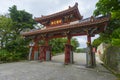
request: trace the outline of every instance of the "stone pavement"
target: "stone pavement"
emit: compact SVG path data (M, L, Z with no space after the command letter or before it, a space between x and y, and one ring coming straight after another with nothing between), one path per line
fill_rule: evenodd
M85 54L74 54L75 58L76 56L75 63L76 64L70 65L72 64L68 65L64 65L63 62L65 60L61 60L64 59L64 55L62 55L56 56L52 58L52 61L48 62L31 61L18 62L12 63L0 64L0 80L116 80L116 77L113 75L108 71L104 68L98 64L96 68L94 69L89 68L85 68L85 61L84 57L85 59ZM80 59L82 61L77 61ZM80 57L81 56L83 57Z

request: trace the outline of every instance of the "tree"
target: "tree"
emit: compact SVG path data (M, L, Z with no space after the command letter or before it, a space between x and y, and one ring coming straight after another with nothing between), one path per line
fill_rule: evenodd
M120 43L120 41L118 41L119 37L120 39L119 35L116 34L119 33L120 27L120 4L119 6L120 1L118 0L99 0L96 5L96 10L94 12L95 17L96 16L101 15L105 15L109 13L111 14L111 19L108 26L107 27L106 31L105 32L100 34L99 42L101 39L101 42L104 42L112 44L114 43L114 44ZM115 43L116 41L114 40L118 40L117 41L117 43Z
M92 44L92 46L96 47L102 43L102 40L99 38L98 38L94 40Z
M120 46L120 28L119 28L115 30L112 35L113 36L112 39L112 44L116 46Z
M97 15L95 16L102 14L103 15L107 15L105 14L111 13L112 14L112 18L116 19L120 19L120 13L119 15L120 9L120 4L119 6L120 1L118 0L99 0L96 5L96 10L94 11L94 15Z
M73 47L73 51L76 51L77 47L79 47L79 43L76 38L72 38L71 43L71 44Z
M15 34L19 35L21 31L28 29L33 29L34 28L33 24L34 26L35 22L32 18L32 14L29 13L24 10L17 10L17 7L15 5L9 8L10 16L13 22L14 22L14 26L11 27L14 29Z
M11 27L13 26L13 22L12 22L11 18L8 17L4 15L1 15L0 18L0 43L2 49L9 41L10 41L12 36L12 31L11 33L12 28Z
M34 28L34 24L36 24L34 20L32 18L32 14L29 13L24 10L17 10L17 7L15 5L9 8L9 10L10 13L9 14L11 19L13 23L13 25L11 27L12 31L11 29L12 35L11 33L12 37L12 38L8 44L6 44L6 48L9 52L13 52L14 54L19 53L24 54L22 55L26 55L28 52L27 44L28 45L29 44L29 40L27 39L28 40L24 40L20 34L22 32L28 29L33 29Z
M64 51L65 45L67 42L67 38L56 38L58 39L54 39L50 40L50 44L49 44L52 48L52 52L53 54L60 53ZM79 46L79 44L76 38L72 38L74 39L71 39L71 44L73 47L74 52L78 46Z

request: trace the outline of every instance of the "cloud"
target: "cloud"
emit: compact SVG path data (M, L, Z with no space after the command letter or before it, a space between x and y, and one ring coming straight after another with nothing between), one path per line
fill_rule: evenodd
M11 7L13 5L17 5L18 9L22 9L23 11L23 9L29 12L35 16L36 17L43 15L47 15L52 13L60 11L68 8L68 6L72 6L76 3L74 2L78 2L79 5L78 6L81 14L85 17L91 16L93 12L93 11L95 8L95 3L99 0L3 0L0 2L0 6L2 9L1 8L0 13L3 13L8 12L9 7Z

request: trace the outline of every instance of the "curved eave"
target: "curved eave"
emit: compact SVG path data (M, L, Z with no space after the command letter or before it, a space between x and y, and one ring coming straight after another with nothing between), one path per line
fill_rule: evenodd
M61 16L68 13L76 11L77 13L78 18L81 20L83 17L83 15L82 17L78 9L78 4L77 2L74 6L69 8L69 9L59 12L46 16L39 17L34 19L36 22L41 22L42 21L51 19L56 17Z
M100 24L104 23L109 21L109 17L103 17L105 18L96 19L93 21L87 21L83 22L85 21L74 24L68 24L54 27L49 28L42 30L37 30L30 32L25 32L21 34L26 37L28 36L32 36L42 34L48 33L55 32L63 30L67 30L77 28L81 28L88 27L88 28L93 25Z

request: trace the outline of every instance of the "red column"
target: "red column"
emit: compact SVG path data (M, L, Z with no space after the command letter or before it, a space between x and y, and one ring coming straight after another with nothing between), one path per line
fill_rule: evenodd
M88 41L91 45L91 36L89 35L87 35L87 43Z
M65 64L71 63L70 62L70 57L71 45L70 46L71 42L71 36L69 34L67 37L68 41L67 39L67 44L65 46Z
M48 51L50 51L50 57L49 55L51 61L51 49L49 45L49 38L46 38L44 39L45 43L44 45L40 46L40 53L39 58L41 61L45 61L49 58L45 57L48 55L47 52Z
M45 49L46 46L40 46L40 53L39 58L42 62L44 60L45 62L45 58L46 54L45 55L46 52L45 51L46 47Z
M89 49L90 49L88 53L90 54L88 54L89 60L86 62L88 62L87 67L95 67L95 56L92 50L91 40L91 36L89 35L87 35L87 45Z
M32 54L32 58L30 59L34 60L34 56L35 52L39 51L38 50L38 40L36 39L34 39L34 44Z
M46 55L48 56L47 51L49 51L50 53L49 52L50 57L49 55L51 61L51 48L49 45L49 38L46 38L45 41L45 47L46 45L45 54ZM45 55L45 60L47 60L47 57Z
M47 39L45 39L45 46L46 46L50 45L48 44L49 40Z
M67 37L68 41L67 39L67 44L69 44L70 46L71 42L71 36L69 34Z

